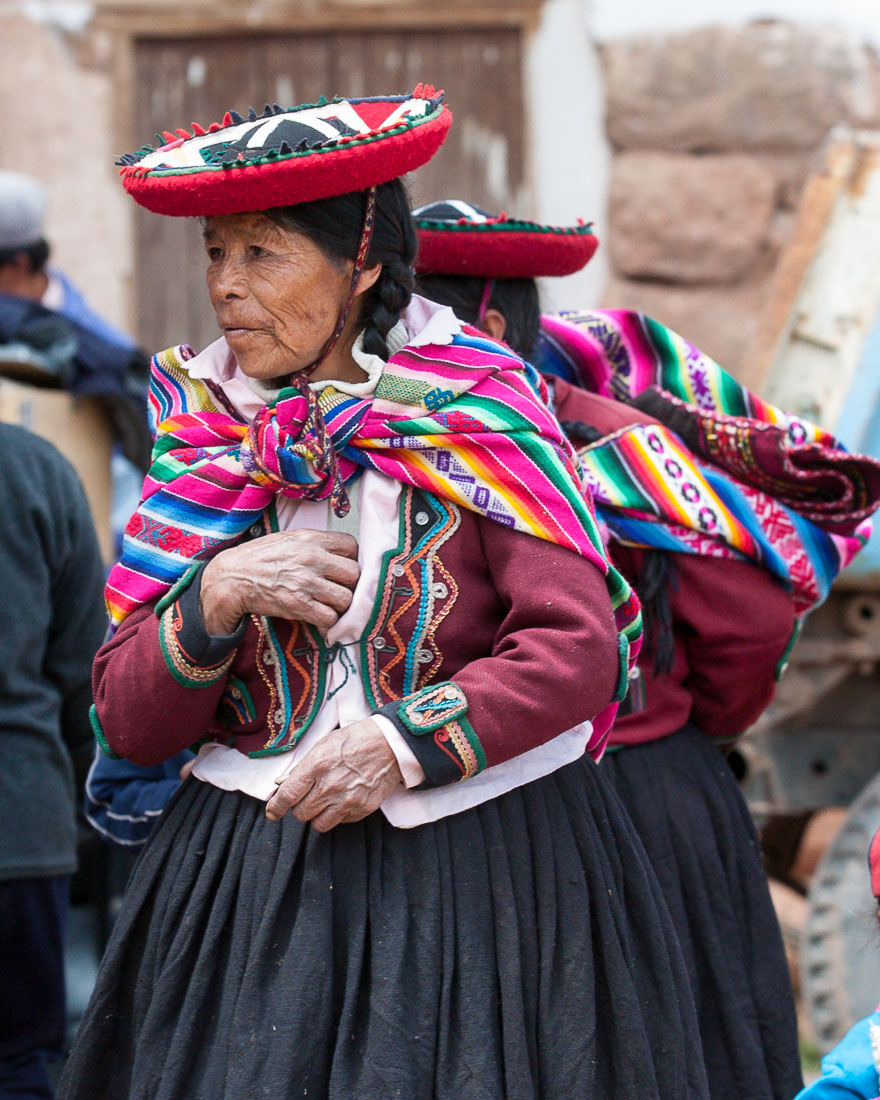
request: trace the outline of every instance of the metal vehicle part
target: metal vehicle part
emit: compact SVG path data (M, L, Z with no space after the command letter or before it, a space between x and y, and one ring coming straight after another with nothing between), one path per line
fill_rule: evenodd
M827 602L809 617L773 704L736 749L744 793L759 824L767 817L829 807L852 807L812 880L802 956L802 990L821 1051L827 1051L880 1000L880 934L870 893L866 856L869 842L880 823L880 539L877 535L838 580ZM752 351L765 399L830 428L851 450L880 455L880 133L834 129L825 145L822 164L806 184L791 242L780 260Z
M866 853L880 818L880 774L873 777L855 801L812 879L808 895L809 907L801 949L801 985L819 1046L824 1050L830 1049L857 1021L872 1012L880 999L880 925L877 918L877 904L871 895Z

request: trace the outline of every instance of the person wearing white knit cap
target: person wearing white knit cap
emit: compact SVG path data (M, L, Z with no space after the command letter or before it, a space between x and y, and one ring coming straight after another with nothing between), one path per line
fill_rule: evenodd
M80 324L113 345L128 349L135 346L132 338L117 329L91 309L80 292L60 270L48 265L50 247L45 237L44 225L49 203L49 191L41 181L23 172L0 170L0 293L32 300Z

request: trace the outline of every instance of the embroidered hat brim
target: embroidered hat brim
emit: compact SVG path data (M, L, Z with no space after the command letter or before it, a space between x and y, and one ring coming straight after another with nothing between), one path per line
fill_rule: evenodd
M421 274L475 276L490 278L531 278L569 275L583 268L595 253L599 243L590 225L556 226L508 219L505 214L494 217L459 200L449 200L422 208L414 213L419 243L416 270Z
M411 95L321 101L289 110L268 104L260 116L252 108L247 119L229 111L221 123L163 134L167 143L157 148L147 147L119 159L122 184L138 203L154 212L175 216L212 216L268 209L364 190L410 172L430 160L446 137L453 116L433 87L418 84Z

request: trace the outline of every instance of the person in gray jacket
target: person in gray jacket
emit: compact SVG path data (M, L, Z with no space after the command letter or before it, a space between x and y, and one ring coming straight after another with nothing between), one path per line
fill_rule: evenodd
M0 1097L21 1100L44 1100L52 1096L45 1065L62 1051L65 1027L63 941L70 877L76 866L74 756L89 755L94 740L89 720L91 662L107 627L102 598L103 571L98 544L85 495L73 468L52 444L17 426L0 423L0 961Z

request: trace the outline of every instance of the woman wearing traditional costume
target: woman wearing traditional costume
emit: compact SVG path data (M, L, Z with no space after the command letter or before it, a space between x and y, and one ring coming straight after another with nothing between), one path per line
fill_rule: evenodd
M554 410L576 446L617 566L637 589L645 615L647 640L602 762L630 814L660 881L689 968L712 1100L788 1100L801 1085L793 995L751 817L719 748L728 745L754 721L770 701L799 617L823 599L833 578L865 541L864 522L880 498L877 462L849 454L827 433L761 402L691 344L639 314L604 310L540 318L534 277L570 274L586 264L598 244L587 226L550 227L493 216L456 199L417 210L419 290L510 345L545 370Z
M614 793L595 765L639 644L639 604L605 554L573 452L548 409L541 379L512 352L411 292L415 237L400 177L435 153L451 120L440 95L421 85L410 96L331 101L166 135L169 144L124 158L122 180L135 199L158 213L203 216L210 296L224 337L198 354L184 345L154 358L151 401L156 437L152 466L106 594L117 629L95 663L95 730L104 748L147 766L201 741L196 765L150 838L136 868L60 1090L64 1100L301 1097L335 1100L548 1100L707 1097L687 976L653 875Z

